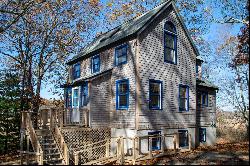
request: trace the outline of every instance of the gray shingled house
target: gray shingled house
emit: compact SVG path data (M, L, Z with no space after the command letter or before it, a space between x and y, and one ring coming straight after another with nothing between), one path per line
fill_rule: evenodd
M192 148L201 144L213 144L216 140L216 128L215 124L216 104L216 92L218 88L207 81L202 79L201 72L202 59L199 58L199 53L190 36L186 27L173 2L171 1L166 1L148 12L125 23L107 32L100 35L96 38L84 49L82 53L74 57L66 63L69 65L69 78L64 86L65 90L65 106L68 111L66 119L68 125L79 125L82 127L99 128L106 127L111 128L111 136L124 136L131 137L143 135L162 134L177 132L179 133L179 147L185 147L188 143L187 132L193 136L191 138ZM161 139L155 139L153 145L153 149L159 149L161 145ZM142 151L147 151L148 141L141 142ZM166 140L166 146L171 146L170 141Z

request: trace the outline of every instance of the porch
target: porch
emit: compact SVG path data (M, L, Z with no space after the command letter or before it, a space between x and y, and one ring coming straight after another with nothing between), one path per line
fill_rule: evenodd
M51 122L51 117L53 113L55 117L55 118L58 122L60 128L65 127L90 127L90 113L88 109L82 108L70 108L65 109L61 108L40 108L39 112L38 113L38 126L42 127L43 128L47 128L49 127Z

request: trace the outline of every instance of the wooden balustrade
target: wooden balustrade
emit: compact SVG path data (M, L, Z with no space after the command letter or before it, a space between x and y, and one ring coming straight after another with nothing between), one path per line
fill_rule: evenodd
M63 124L64 126L71 125L78 125L87 127L89 123L89 110L87 109L69 108L71 109L68 108L66 110L65 108L62 114L63 117L60 117L60 119L63 119ZM79 112L79 119L74 119L73 113L74 115L74 113L78 114Z
M69 163L69 151L66 143L62 134L61 133L60 128L59 130L58 124L60 124L60 121L58 119L58 114L56 109L51 109L51 116L50 127L53 134L55 140L58 146L59 150L61 154L64 159L66 165L70 164Z
M23 111L22 114L21 130L24 131L25 129L27 136L27 148L29 151L29 139L31 143L34 151L34 154L37 156L36 161L37 161L39 165L43 165L43 151L41 147L40 143L35 132L35 128L34 130L32 122L30 115L30 112L26 111ZM25 151L23 151L23 145L22 144L20 153L21 153L21 159L23 156L23 154L27 154L25 155L32 154ZM22 135L21 141L22 140L24 135ZM21 143L21 144L24 142L22 141ZM22 159L21 160L22 162Z

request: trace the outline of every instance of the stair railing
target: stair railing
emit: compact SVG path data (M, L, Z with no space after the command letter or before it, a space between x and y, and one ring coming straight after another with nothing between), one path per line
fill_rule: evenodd
M37 161L39 165L43 165L43 151L41 145L37 136L35 132L35 130L33 126L33 125L29 112L25 111L23 112L22 113L22 121L23 119L22 127L24 127L25 128L27 132L26 132L28 135L28 137L31 142L33 149L37 156L36 161Z
M57 111L58 110L54 109L49 110L51 111L51 118L50 127L55 140L57 145L59 148L60 153L64 160L66 165L69 165L69 151L66 143L59 127L58 128L58 123L60 126L60 119L57 113Z

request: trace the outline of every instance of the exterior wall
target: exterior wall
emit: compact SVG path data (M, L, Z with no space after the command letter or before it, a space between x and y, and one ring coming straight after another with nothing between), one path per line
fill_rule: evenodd
M135 40L134 40L127 42L128 46L127 59L127 63L119 66L115 66L112 71L111 81L112 89L111 95L112 95L110 118L112 128L127 128L134 129L135 127L135 70ZM116 80L127 79L129 80L129 106L128 110L116 110Z
M115 47L120 45L115 45L111 48L99 53L100 57L100 72L96 73L91 73L91 57L81 61L81 77L72 81L72 77L70 77L72 83L73 82L93 76L111 69L113 70L107 74L94 77L88 81L89 81L90 109L90 123L91 127L105 127L128 128L135 128L135 76L134 71L135 65L134 61L135 55L135 49L134 44L135 40L130 40L132 41L124 42L128 44L127 63L115 67L114 61L115 51ZM129 106L128 110L116 110L116 80L127 79L129 80L129 91L130 89L129 98ZM68 71L71 72L72 70L72 65Z
M197 142L197 145L211 145L215 143L216 143L216 91L203 87L197 87L197 115L196 119L197 123L197 136L199 136L199 128L206 128L206 141L205 143L201 143ZM208 92L208 106L202 106L201 103L201 97L200 95L201 91Z
M111 73L108 73L102 76L99 76L91 81L90 93L90 111L91 111L90 115L91 127L109 127L110 123L110 110L111 96L110 81L111 77Z
M149 28L145 29L139 36L139 51L140 53L137 59L139 78L140 76L141 98L141 110L139 114L139 129L150 129L173 128L186 128L191 126L195 126L196 120L196 55L187 36L184 31L183 28L174 11L169 8L157 17L158 18L151 23ZM177 65L164 62L163 31L164 24L166 21L171 21L176 26L177 34ZM162 110L149 110L148 100L149 98L149 79L159 80L163 81L163 89ZM189 112L179 112L178 98L179 92L179 84L189 85Z

